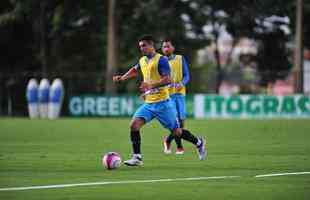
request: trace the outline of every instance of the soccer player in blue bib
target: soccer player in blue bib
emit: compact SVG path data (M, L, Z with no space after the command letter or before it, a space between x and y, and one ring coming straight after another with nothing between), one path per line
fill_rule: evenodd
M180 123L180 127L183 128L185 123L186 115L186 107L185 100L186 90L185 86L189 81L189 76L188 63L182 55L178 55L174 54L175 48L173 44L171 39L164 39L162 46L162 50L163 54L167 57L171 68L171 72L170 76L171 80L171 84L169 84L169 91L170 97L175 106L177 112L177 116ZM177 146L176 150L176 154L184 154L184 149L180 137L174 137L174 133L170 133L169 135L164 137L164 153L169 154L171 153L171 143L174 138Z
M131 68L123 75L113 76L113 82L120 82L137 76L138 70L142 71L143 81L139 88L143 92L144 104L139 107L133 117L130 126L130 137L132 144L132 148L133 154L131 159L124 161L124 164L131 166L138 166L143 165L141 150L141 143L140 130L143 126L145 124L156 118L162 126L170 130L174 134L185 140L190 142L196 146L199 158L201 160L205 159L206 155L205 140L201 137L196 137L189 131L181 128L176 115L175 107L169 97L168 85L171 83L170 72L170 67L167 58L156 52L154 45L154 38L150 35L146 35L141 37L138 42L140 50L143 55L137 64Z

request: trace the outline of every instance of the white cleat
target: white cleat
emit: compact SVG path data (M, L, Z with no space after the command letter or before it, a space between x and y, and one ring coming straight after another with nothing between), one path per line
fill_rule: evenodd
M183 155L184 153L184 149L182 148L177 148L175 154L178 155Z
M171 148L171 143L170 145L167 141L167 136L165 136L163 140L164 149L164 153L167 154L171 154L172 153Z
M124 164L128 166L142 166L143 164L142 158L141 156L133 155L131 159L124 161Z
M197 151L199 158L199 160L204 160L206 158L207 154L206 144L206 140L204 138L200 137L197 138L201 141L201 143L198 147L197 145Z

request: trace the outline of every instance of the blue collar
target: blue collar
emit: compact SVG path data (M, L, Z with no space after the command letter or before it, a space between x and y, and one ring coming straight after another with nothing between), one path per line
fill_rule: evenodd
M154 55L147 55L145 56L149 59L153 59L151 58L155 57L156 53L157 54L156 51Z

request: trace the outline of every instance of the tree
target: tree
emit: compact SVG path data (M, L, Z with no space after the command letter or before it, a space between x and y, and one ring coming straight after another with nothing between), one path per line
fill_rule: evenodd
M273 81L278 78L282 78L286 76L290 68L288 53L285 44L291 39L290 35L284 34L283 26L289 26L290 24L283 23L276 20L271 20L270 17L273 16L285 17L289 17L292 19L293 8L294 2L290 1L272 0L268 1L258 0L247 1L249 0L232 1L228 2L224 0L217 0L216 2L210 1L204 3L209 4L210 8L213 12L223 12L228 16L225 18L216 19L217 24L219 22L223 24L228 32L233 36L233 47L231 51L232 52L238 39L244 37L255 39L260 45L258 56L258 68L263 78L261 83L265 85L270 81ZM269 24L269 28L264 26L265 23ZM280 5L276 7L273 5ZM219 73L221 73L219 69Z
M157 47L160 47L161 40L168 36L174 39L174 42L178 50L191 57L193 56L196 50L203 47L208 44L208 40L205 36L202 29L207 15L201 10L191 7L191 1L180 1L150 0L142 1L135 0L137 1L117 1L117 15L120 26L117 33L120 38L120 60L122 64L127 62L131 63L135 61L132 58L137 56L138 52L136 46L136 41L142 34L149 33L153 34L156 39L158 40Z
M0 66L0 97L5 96L9 90L13 90L14 99L13 104L14 108L25 113L25 104L24 90L28 80L32 77L40 79L43 71L46 71L46 78L51 78L59 77L63 79L67 90L67 94L71 94L85 92L96 92L102 89L98 83L103 79L102 73L97 73L102 69L101 65L105 63L105 46L106 40L105 15L105 3L101 1L63 0L52 1L48 0L44 0L44 12L41 12L40 5L43 1L35 0L29 0L25 1L19 0L1 1L0 28ZM6 102L0 98L0 107L6 107ZM44 15L44 28L43 30L40 21ZM42 33L44 33L44 43L42 43ZM10 88L6 88L6 83L10 83ZM81 72L86 70L90 72L86 74ZM41 54L43 46L45 53Z

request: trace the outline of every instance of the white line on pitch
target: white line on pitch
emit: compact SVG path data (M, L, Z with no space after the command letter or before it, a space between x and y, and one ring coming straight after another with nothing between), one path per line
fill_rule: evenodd
M255 178L267 177L280 176L296 175L310 174L310 172L293 172L289 173L278 173L270 174L256 175Z
M27 190L42 189L63 188L69 187L88 186L107 185L118 184L122 184L143 183L147 183L166 182L187 181L204 180L217 179L221 179L238 178L242 176L215 176L213 177L199 177L179 178L160 179L142 180L137 180L117 181L113 181L93 182L86 183L66 184L50 185L38 186L18 187L0 188L0 191L14 191ZM293 172L289 173L282 173L266 174L253 176L256 178L269 177L278 176L297 175L310 174L310 172Z
M0 188L0 191L14 191L27 190L42 189L61 188L71 187L84 186L91 186L102 185L121 184L141 183L147 183L166 182L186 181L204 180L213 179L222 179L237 178L241 176L215 176L213 177L200 177L180 178L158 179L148 180L137 180L117 181L113 181L93 182L86 183L66 184L52 185L38 186L20 187Z

